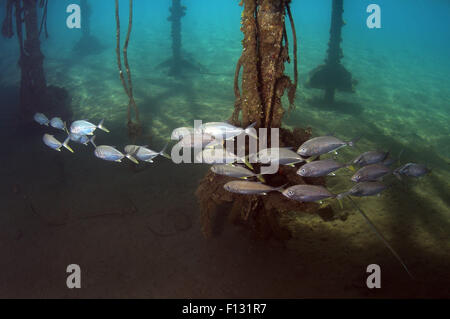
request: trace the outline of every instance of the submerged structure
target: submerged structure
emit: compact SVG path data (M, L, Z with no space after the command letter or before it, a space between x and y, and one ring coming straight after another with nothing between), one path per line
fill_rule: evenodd
M171 25L172 53L172 57L161 63L158 67L161 68L168 68L168 74L176 77L183 75L183 72L188 71L201 71L202 67L197 63L193 61L189 61L183 56L182 49L182 25L181 20L186 14L187 7L181 4L181 0L172 0L172 5L169 9L170 14L167 20L170 21Z
M294 26L290 8L290 1L280 0L242 0L243 9L241 29L244 35L242 54L237 64L235 78L235 108L230 121L236 126L245 127L256 122L256 128L280 128L280 147L300 145L310 137L312 131L297 128L292 131L281 128L285 110L282 104L282 97L287 90L290 104L289 108L293 108L298 79L297 72L297 46ZM224 184L230 181L229 177L219 176L209 172L200 183L196 194L199 200L201 208L202 231L207 238L214 233L215 216L227 212L230 222L247 225L258 237L265 238L274 237L280 239L290 239L290 231L279 222L285 212L318 212L319 206L314 203L302 203L288 200L279 194L273 193L263 196L253 195L245 196L228 192L223 188ZM296 167L281 166L277 174L267 175L266 181L268 185L278 187L285 184L303 184L307 183L324 184L324 178L309 180L296 174ZM294 82L285 73L285 63L290 62L288 37L286 30L286 17L290 20L294 36ZM321 214L333 214L330 208L323 208ZM242 68L242 80L240 84L239 77ZM258 171L260 167L258 165L254 168Z
M351 73L342 65L341 60L343 57L343 52L341 47L342 37L342 28L345 24L343 17L344 8L343 7L343 0L333 0L332 5L330 36L325 64L317 67L310 72L309 77L307 81L306 86L310 88L322 89L325 91L324 96L324 102L329 103L333 103L336 90L347 92L354 92L354 88L356 81L352 79Z
M21 70L20 91L20 115L22 122L26 123L32 121L33 114L37 112L45 112L51 114L58 114L65 118L69 119L73 116L68 104L68 94L66 90L62 88L54 86L47 86L43 63L44 57L40 45L40 36L43 29L48 38L46 25L47 9L47 0L43 1L31 0L8 0L6 3L6 15L2 25L2 35L7 38L12 38L14 35L14 22L15 24L15 31L19 44L19 65ZM39 22L38 15L38 10L43 10L41 23Z
M91 25L92 9L90 4L88 0L80 0L80 5L81 11L83 15L81 32L82 30L82 35L79 41L75 45L73 49L75 53L82 56L87 55L94 54L98 54L104 50L104 46L100 42L98 38L91 34Z

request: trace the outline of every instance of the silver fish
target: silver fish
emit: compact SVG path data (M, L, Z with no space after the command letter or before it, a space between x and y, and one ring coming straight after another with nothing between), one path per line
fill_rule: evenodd
M59 129L67 132L66 123L62 121L62 119L58 117L55 117L50 120L50 125L54 128Z
M397 160L389 156L384 160L383 159L382 164L386 166L390 166Z
M328 191L325 187L316 185L307 185L301 184L303 185L295 185L290 187L286 189L282 192L284 196L290 199L295 200L301 202L311 202L320 201L324 199L337 197L336 195Z
M74 153L74 152L70 147L68 144L68 143L70 139L68 136L66 139L63 143L59 142L54 136L49 134L45 134L43 137L43 142L49 147L57 151L61 151L61 147L64 147L71 152Z
M391 171L389 168L382 164L372 164L365 166L358 170L351 178L352 182L356 182L373 181L382 177L390 173Z
M202 133L196 134L192 133L194 134L190 134L183 136L179 143L183 148L191 148L197 146L195 145L196 141L202 148L208 148L217 146L222 145L223 141L224 140L218 140L213 136L211 135L206 133Z
M70 132L73 133L83 135L93 135L93 132L98 128L104 131L109 133L110 132L108 129L103 126L104 120L101 120L99 124L95 125L87 121L83 120L79 120L72 123L70 128Z
M49 120L43 113L36 113L34 116L34 120L41 125L49 126L50 121Z
M258 138L254 131L252 129L256 124L256 122L252 124L245 129L237 127L228 123L222 122L212 122L208 123L205 123L201 125L202 132L212 135L218 139L222 139L226 140L231 139L243 133L244 133L256 139Z
M194 134L194 128L190 127L181 127L177 128L172 131L171 138L173 140L181 140L184 136Z
M256 154L257 156L257 161L261 163L277 163L280 165L284 165L293 166L298 163L304 162L304 159L298 154L293 151L289 148L267 148L269 149L264 149L260 151ZM252 161L255 159L251 156Z
M246 181L232 181L224 184L224 189L230 192L234 193L252 195L257 194L261 195L265 195L269 192L274 191L282 191L283 186L279 187L272 187L263 183Z
M344 167L349 166L346 164L339 163L331 159L327 159L323 160L315 161L305 164L298 169L297 174L304 177L317 177L324 176L328 175L337 170Z
M263 179L261 174L257 174L244 167L240 166L234 166L228 165L221 164L217 165L213 165L210 170L216 174L221 175L238 178L246 179L250 177L257 177L260 181L264 182L264 179Z
M170 159L170 156L164 152L166 149L168 144L166 144L164 148L159 152L156 152L146 147L147 146L128 145L124 147L125 152L134 156L139 160L146 162L153 163L153 159L158 156L160 155Z
M369 182L364 182L358 183L354 186L348 191L337 195L337 198L340 199L348 195L360 197L371 196L377 195L383 191L387 188L387 186L380 182L374 181L367 181Z
M388 157L389 153L390 152L378 151L368 151L358 156L353 162L354 165L365 166L377 163L382 162Z
M431 170L426 167L425 165L413 163L408 163L396 169L395 169L393 174L399 179L401 179L401 175L405 176L414 177L420 177L425 175L429 173Z
M91 138L90 138L85 135L83 135L71 133L69 135L71 141L75 142L76 143L87 145L90 141L95 147L94 139L95 141L95 136L94 136Z
M353 147L356 141L356 140L345 142L335 137L331 136L322 136L320 137L313 138L305 142L298 148L297 153L304 157L317 156L335 151L340 148L348 145L349 146Z
M240 158L236 155L226 150L221 148L213 149L208 148L196 154L196 160L199 162L204 162L210 164L229 164L234 163L238 161L242 162L246 162L245 158Z
M101 145L102 146L97 146L94 152L96 157L97 157L104 160L109 161L121 162L124 157L128 158L128 159L137 164L138 164L138 162L134 157L129 154L124 154L119 151L115 148L111 146Z

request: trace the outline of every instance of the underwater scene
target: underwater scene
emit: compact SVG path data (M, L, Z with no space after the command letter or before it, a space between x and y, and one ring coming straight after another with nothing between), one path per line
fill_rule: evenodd
M0 2L2 33L0 40L0 132L3 145L0 169L0 298L448 298L450 294L450 1L441 0L7 0ZM70 278L71 271L80 271L82 277Z

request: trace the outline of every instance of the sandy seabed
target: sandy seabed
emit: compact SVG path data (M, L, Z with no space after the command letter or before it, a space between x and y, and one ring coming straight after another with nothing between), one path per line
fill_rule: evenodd
M377 149L390 150L394 157L402 151L401 163L412 161L425 163L433 169L432 174L419 180L411 180L401 183L392 178L386 180L393 185L379 197L356 200L405 261L417 280L411 281L398 262L370 230L360 215L346 202L342 210L333 202L334 209L348 218L325 221L314 215L288 215L294 238L286 242L254 240L243 228L232 226L223 215L215 221L215 236L207 241L200 232L199 209L194 194L199 181L209 168L205 165L176 165L164 158L157 158L154 164L142 164L138 171L130 169L129 163L107 163L94 158L92 146L74 146L75 154L48 150L40 139L46 128L33 128L33 136L15 130L13 109L1 110L4 157L0 170L3 181L0 185L0 297L89 297L212 298L387 297L449 297L450 267L449 125L448 88L439 73L429 76L423 71L415 82L405 81L410 76L402 57L391 54L378 60L356 51L344 63L360 81L355 95L338 94L336 106L324 106L317 102L321 92L307 90L303 86L307 71L315 67L305 56L300 72L302 83L296 100L297 108L284 119L288 127L312 127L314 135L333 133L346 141L362 134L357 148L340 150L338 159L348 161L362 151ZM233 104L233 72L240 48L226 45L218 57L206 51L203 63L211 74L191 74L181 79L173 79L154 67L163 60L142 47L133 50L135 98L140 109L145 132L140 142L158 151L168 139L173 128L192 125L194 119L221 121L229 118ZM126 97L118 79L113 51L85 57L75 64L68 63L71 53L62 51L59 55L67 58L47 57L46 64L49 82L69 89L75 118L97 121L103 118L111 134L99 132L96 142L121 147L126 144ZM82 271L82 290L66 289L66 266L73 263L80 264ZM382 271L382 289L370 290L365 286L367 264L380 264ZM349 172L339 171L336 177L327 178L331 191L340 192L350 187ZM3 83L2 95L9 106L17 104L17 89L12 89L16 82ZM202 39L211 47L231 41L216 36L211 39ZM319 44L310 43L310 54L321 55ZM5 69L10 79L18 79L12 66Z

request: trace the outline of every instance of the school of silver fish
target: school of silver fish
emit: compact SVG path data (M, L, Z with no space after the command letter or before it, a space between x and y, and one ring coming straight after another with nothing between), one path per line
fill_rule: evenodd
M172 132L171 139L176 140L182 148L201 148L195 156L196 162L212 164L211 169L214 174L237 178L224 184L224 189L229 192L246 195L266 195L270 192L279 192L286 198L301 202L321 202L327 199L335 199L340 200L347 197L354 203L350 196L361 197L378 195L389 187L382 183L383 178L391 174L400 179L407 177L418 178L430 173L430 169L419 163L407 163L395 169L389 167L397 161L388 152L377 150L362 153L349 163L341 163L333 159L319 159L320 156L330 153L337 154L337 150L346 146L353 147L359 138L347 142L333 136L322 136L311 138L298 147L296 152L290 147L267 148L247 156L237 155L223 147L226 143L243 134L258 139L254 129L255 123L244 129L222 122L210 122L202 125L198 128L186 127L175 128ZM52 127L67 134L62 143L52 135L47 133L43 137L44 144L59 152L63 147L73 153L73 149L69 145L70 141L85 145L92 144L97 158L107 161L121 162L125 158L136 164L140 162L152 163L156 156L171 157L165 152L167 145L159 152L153 151L146 146L126 145L123 153L115 147L107 145L96 145L94 132L98 129L109 133L102 120L96 125L86 120L73 121L68 129L65 121L58 117L49 119L44 113L36 113L33 118L38 124ZM266 184L262 173L255 172L251 163L286 165L293 167L299 165L297 175L307 178L334 176L336 171L345 168L355 172L350 179L355 185L349 190L336 194L331 192L323 186L305 184L286 186L273 186ZM409 271L398 255L371 223L363 212L356 206L369 224L398 259L410 275ZM250 181L254 178L260 181Z

